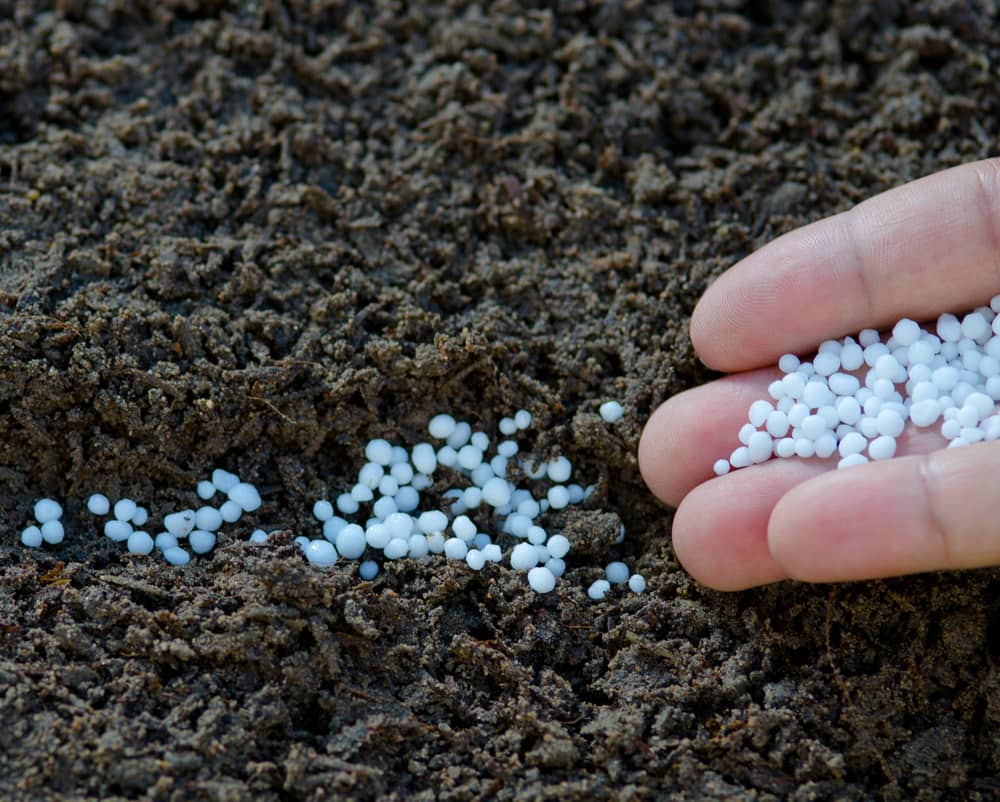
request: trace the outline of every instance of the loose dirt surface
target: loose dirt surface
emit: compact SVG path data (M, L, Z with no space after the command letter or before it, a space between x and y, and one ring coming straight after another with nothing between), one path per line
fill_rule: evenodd
M996 153L1000 123L1000 28L993 3L559 2L543 8L526 3L164 2L0 1L0 799L311 800L995 799L1000 793L1000 574L986 571L836 587L785 585L739 594L714 594L690 581L671 554L669 513L644 492L634 458L642 422L665 397L710 378L693 356L685 328L695 301L714 275L776 235L936 169ZM429 416L445 409L488 429L520 406L536 415L535 453L565 453L597 490L585 507L553 523L583 540L555 594L537 596L508 568L400 561L366 584L349 563L321 572L306 565L291 538L316 531L311 500L347 489L368 437L416 443ZM264 489L263 509L224 531L218 551L179 571L103 539L81 501L93 490L140 499L157 515L197 503L193 485L215 465L231 468ZM29 552L17 540L39 495L64 499L68 537L62 545ZM590 603L584 589L613 554L647 575L649 592ZM610 397L625 403L626 419L610 427L595 412ZM264 548L245 542L255 526L281 529ZM606 546L621 519L629 532L622 546Z

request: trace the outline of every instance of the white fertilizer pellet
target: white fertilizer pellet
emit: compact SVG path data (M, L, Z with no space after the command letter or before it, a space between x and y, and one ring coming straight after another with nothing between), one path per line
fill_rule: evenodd
M107 496L100 494L93 494L88 498L87 503L88 510L94 515L101 516L108 514L110 507L110 502Z
M24 546L31 548L39 548L43 542L42 532L38 526L32 525L25 528L21 534L21 541Z
M711 469L718 476L774 457L837 458L837 468L847 468L893 458L909 423L920 429L937 425L949 448L1000 439L1000 419L995 406L1000 397L1000 321L992 302L960 318L951 314L940 315L933 327L924 327L906 317L895 324L885 342L875 330L865 329L858 336L824 342L810 363L788 353L779 359L778 368L785 376L769 385L770 398L753 402L737 438L740 443L726 459L716 459Z
M554 589L556 582L556 577L546 566L532 568L528 573L528 581L531 588L537 593L546 593L550 592Z
M61 518L63 510L59 503L51 499L43 498L36 502L33 509L34 517L39 524L44 524L50 521L55 521Z
M609 401L602 404L599 409L599 413L604 420L609 423L614 423L621 419L624 414L624 410L621 404L616 401Z
M359 577L370 582L379 575L379 563L366 556L371 549L385 559L426 561L436 554L480 572L489 563L507 563L515 570L525 572L528 584L536 593L549 593L566 573L570 539L546 529L554 522L543 517L588 499L595 488L569 483L574 467L566 455L543 460L521 453L516 437L532 425L532 415L521 410L500 422L500 434L507 438L494 445L488 433L446 414L433 416L427 428L431 438L445 442L438 448L426 441L407 449L383 439L371 439L364 447L364 461L354 485L313 502L311 510L323 537L297 536L293 540L308 562L317 566L335 566L341 558L359 561ZM149 517L146 509L130 498L120 498L113 507L105 494L95 493L86 500L87 509L96 516L114 515L101 525L110 540L124 543L130 554L142 556L157 552L171 565L187 565L194 555L206 555L232 538L226 527L263 506L259 489L230 472L217 468L194 488L194 495L206 503L221 493L225 498L219 506L204 504L196 509L164 510L162 531L154 537L141 529ZM62 506L52 499L40 499L33 508L38 525L29 525L20 533L23 545L34 548L63 541ZM768 401L753 412L773 434L761 434L750 425L745 439L757 460L766 444L792 427L787 414L791 401L778 409ZM619 402L601 404L601 416L611 424L623 416ZM612 563L607 572L618 582L628 581L628 572L621 563ZM267 543L270 535L264 529L254 529L247 540L254 545ZM536 491L522 485L527 479L543 483ZM977 414L982 404L973 397L967 406ZM350 520L357 515L364 526Z

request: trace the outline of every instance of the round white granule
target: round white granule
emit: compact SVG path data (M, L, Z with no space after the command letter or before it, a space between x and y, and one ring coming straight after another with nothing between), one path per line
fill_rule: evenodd
M629 569L624 562L616 561L610 563L606 566L605 573L607 580L612 584L623 584L627 582L630 575Z
M148 520L148 513L147 509L141 506L138 506L130 522L135 526L143 526Z
M359 508L359 503L348 493L343 493L338 496L336 500L337 509L341 512L347 515L356 514Z
M767 433L776 438L784 437L788 432L790 428L790 423L786 413L779 410L775 410L768 415L765 425Z
M526 538L528 531L532 525L532 521L529 517L516 513L514 513L506 517L504 524L504 529L515 537L522 538Z
M115 503L113 512L116 519L120 521L130 522L137 511L137 505L132 499L122 499Z
M647 584L645 578L639 574L633 574L628 581L628 585L631 591L636 594L641 594L646 590Z
M437 510L422 512L418 519L418 526L421 532L425 534L430 534L434 532L443 532L447 529L448 519L444 512Z
M802 395L803 401L812 409L817 409L822 406L834 403L835 397L833 393L829 388L825 380L812 380L807 383Z
M545 544L551 556L558 558L565 558L571 547L570 541L564 535L556 534L548 538Z
M227 523L233 523L239 520L243 513L243 509L240 505L233 501L228 500L219 507L219 513L223 521Z
M365 550L366 546L366 533L358 524L349 524L340 531L336 537L335 545L338 553L346 559L357 559L361 557Z
M554 589L556 582L556 578L552 572L546 567L541 566L530 569L528 573L528 582L531 589L537 593L546 593L550 592Z
M327 500L319 500L314 503L312 511L314 517L321 522L325 522L333 517L334 511L332 504Z
M737 437L740 443L747 445L750 437L758 430L752 423L746 423L739 429Z
M963 337L976 341L985 341L991 333L991 326L989 321L979 312L973 312L964 317L961 324L961 328Z
M610 590L611 586L609 582L605 579L598 579L589 586L587 593L589 598L593 600L602 600Z
M507 440L500 443L497 448L498 455L509 459L514 457L518 453L519 449L517 442L511 440Z
M488 450L490 445L490 438L485 432L479 431L474 431L470 438L470 443L478 449L484 452Z
M516 425L519 430L524 430L530 427L532 422L532 414L528 411L523 409L516 412L514 419Z
M170 548L177 547L178 545L178 541L176 537L167 532L161 532L155 537L154 544L156 548L163 552Z
M399 511L408 513L414 511L418 508L420 501L419 491L410 486L400 487L393 497L393 499Z
M753 464L758 464L767 460L772 456L773 448L773 440L770 434L759 431L750 436L747 446L748 452L750 459ZM552 502L550 490L550 504Z
M911 404L909 412L911 421L918 427L926 427L931 425L938 420L940 413L940 408L939 403L936 398L919 401Z
M153 551L155 544L153 538L147 533L143 531L135 531L129 537L127 541L127 548L130 553L140 555L148 555Z
M388 516L385 520L385 524L389 530L392 537L408 539L414 528L414 523L413 519L409 514L402 512L396 512Z
M359 482L354 485L350 492L350 497L360 504L363 503L368 503L374 499L374 494L372 489L365 484Z
M205 554L212 550L216 544L216 535L212 532L196 529L189 534L189 544L191 549L197 554Z
M379 569L378 564L372 560L366 560L361 563L359 567L359 576L366 581L372 581L377 576Z
M510 556L510 563L512 568L516 570L527 570L532 568L538 564L538 553L536 547L527 543L519 543L513 549Z
M852 396L860 387L860 381L855 377L845 373L835 373L830 376L828 381L830 389L838 396Z
M388 496L394 496L399 489L399 482L390 474L382 477L378 486L378 491L381 495Z
M768 393L771 398L778 402L787 398L784 391L784 387L781 380L775 380L768 385ZM793 399L788 399L786 400L790 401Z
M254 512L261 506L262 502L260 495L255 486L251 484L240 482L233 486L228 493L228 499L239 505L244 512Z
M809 407L805 404L800 402L795 404L788 410L787 415L790 425L794 427L800 426L803 420L808 416L810 412Z
M444 553L446 558L454 560L463 560L468 552L468 546L465 541L456 537L446 539L444 546Z
M751 462L749 451L746 446L742 446L735 449L731 454L729 458L729 461L733 468L744 468L749 466Z
M411 460L416 470L423 474L429 475L433 473L437 466L437 459L435 447L428 443L419 443L411 450Z
M477 529L475 524L466 515L458 515L452 522L451 526L454 533L457 537L466 542L470 541L475 537Z
M609 401L602 404L598 410L603 420L609 423L615 423L623 417L624 411L622 405L616 401Z
M174 546L163 551L163 557L169 564L178 566L187 565L190 561L190 556L187 551L180 547Z
M862 347L866 347L879 341L880 335L878 331L874 329L863 329L858 336L858 342Z
M433 481L428 475L421 473L417 473L413 478L410 485L413 489L419 492L433 486Z
M813 440L804 437L795 439L795 454L801 458L809 458L815 456L815 444Z
M788 353L781 356L778 361L778 367L783 373L790 374L796 372L800 364L800 360L796 355Z
M718 476L726 475L730 470L731 466L728 460L720 459L713 464L713 472Z
M502 559L502 552L499 545L491 543L488 543L482 549L482 553L487 562L500 562Z
M447 445L457 450L469 442L472 432L471 425L467 422L463 421L456 424L455 428L451 435L447 438Z
M408 462L404 463L397 463L392 466L391 470L391 474L396 480L399 486L409 485L414 477L414 471Z
M110 503L108 497L102 494L97 493L92 495L88 498L87 505L88 509L92 514L102 516L107 514L110 509Z
M385 519L392 514L398 512L399 508L394 498L385 496L381 496L374 504L372 510L374 517L381 520Z
M214 469L212 475L211 480L216 489L223 494L227 493L240 481L236 474L220 469Z
M421 532L410 535L409 543L410 549L408 553L411 560L422 560L431 549L430 545L427 541L427 536Z
M498 475L493 469L491 464L487 463L482 463L471 471L470 477L474 485L481 487L488 481Z
M221 528L223 521L220 511L210 506L203 506L196 511L195 522L195 529L214 532Z
M106 522L103 529L105 535L110 539L116 542L122 542L126 540L133 531L132 526L127 522L113 519ZM174 535L177 536L186 536L188 532L186 530L183 535Z
M38 548L42 545L43 541L42 533L39 527L33 525L25 528L21 533L21 543L25 546L31 548Z
M822 459L830 457L836 452L837 446L837 442L835 434L828 430L815 440L814 446L815 450L815 456Z
M916 321L907 318L903 318L896 323L892 330L892 336L900 346L908 346L918 341L923 333L922 329Z
M208 500L212 498L216 492L216 487L211 481L203 480L197 483L197 495L203 500Z
M856 432L852 432L844 436L840 441L838 445L838 451L841 457L845 457L854 454L863 452L868 445L868 440L862 435Z
M883 435L872 440L868 447L869 457L873 460L882 460L889 459L895 456L897 444L894 437Z
M572 473L572 464L566 457L561 456L549 462L546 469L548 477L551 481L561 484L569 480Z
M841 362L841 368L845 371L854 371L859 369L864 363L864 354L863 349L857 342L849 342L842 348L840 356Z
M840 469L847 468L868 463L869 459L862 454L853 454L839 460L837 468Z
M467 564L472 570L479 571L484 567L486 560L484 554L477 549L472 549L467 552L465 559Z
M400 560L410 553L410 543L409 538L395 537L387 543L383 552L387 560Z
M505 506L510 500L510 496L511 492L507 480L499 477L495 477L486 482L482 487L483 495L483 499L486 503L495 508Z
M392 457L392 446L387 440L380 438L376 438L371 440L366 444L364 452L366 459L370 462L383 466L391 465Z
M518 429L517 425L514 419L510 417L503 417L498 424L498 428L502 435L508 436L513 435Z
M877 416L876 421L879 434L897 438L902 433L905 426L905 422L898 412L892 409L881 409Z
M814 371L821 376L828 377L840 369L841 365L840 354L828 351L823 353L818 353L813 362Z
M437 463L448 468L454 468L457 463L457 452L453 447L446 445L439 449L436 456Z
M41 524L47 523L50 521L58 521L62 516L62 507L58 501L54 501L49 498L42 498L35 502L34 512L36 521Z
M311 542L309 538L304 536L297 536L293 541L300 549L304 554L306 549Z
M774 451L776 457L783 458L789 458L795 455L795 439L791 437L785 437L776 441Z
M316 566L325 567L334 565L338 558L337 550L327 540L310 540L304 549L304 553L309 562Z
M380 481L384 474L384 467L374 462L367 462L360 470L358 474L358 483L372 490L378 487Z
M566 566L565 562L562 558L551 557L545 562L545 567L549 569L556 578L560 578L565 574Z
M483 462L483 452L478 448L470 443L461 447L458 451L457 456L457 461L460 467L470 471L478 467Z
M545 543L548 537L546 530L540 526L534 525L528 529L527 538L528 542L534 545L537 545ZM998 420L998 424L1000 424L1000 420Z
M748 421L755 429L759 427L763 426L769 414L775 410L774 406L769 402L765 400L757 400L752 403L748 410Z
M806 417L801 424L801 428L803 436L814 441L826 431L827 427L824 418L814 414Z
M383 523L376 523L369 526L365 533L366 544L378 550L383 550L393 537L392 533L389 528Z
M259 545L267 543L268 537L268 533L261 529L255 529L249 537L249 542Z
M561 485L557 485L549 489L547 495L547 499L551 508L557 510L565 508L569 503L569 493L567 488Z

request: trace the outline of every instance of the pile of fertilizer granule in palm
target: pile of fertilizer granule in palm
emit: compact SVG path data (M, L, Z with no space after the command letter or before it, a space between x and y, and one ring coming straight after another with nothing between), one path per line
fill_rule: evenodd
M523 410L498 422L502 439L494 448L490 436L445 413L432 418L427 428L432 442L421 442L409 449L380 438L369 441L364 450L365 461L353 485L331 499L318 499L311 508L319 531L315 537L301 535L295 539L308 562L325 568L344 560L359 561L359 576L368 582L378 575L381 560L444 558L462 562L477 572L490 563L506 562L515 570L525 572L529 586L538 593L551 592L567 569L565 560L572 545L567 537L544 526L548 513L585 501L594 490L571 481L574 466L562 455L544 462L523 456L516 436L531 426L532 414ZM162 530L153 537L143 528L150 519L148 511L127 497L113 503L102 493L91 494L86 503L88 511L99 519L106 538L124 543L130 554L149 555L158 550L167 564L188 565L192 554L207 554L215 548L219 530L261 507L262 500L256 487L223 468L197 484L196 493L204 503L223 495L223 503L167 512L162 519ZM35 523L21 531L22 544L32 548L63 543L62 506L53 499L40 499L34 506ZM587 590L592 599L603 599L613 585L627 585L635 594L645 591L645 579L615 560ZM611 400L600 406L601 417L611 425L622 417L623 408ZM269 533L257 528L250 536L251 543L266 544ZM513 479L542 483L538 494Z
M813 360L804 362L791 353L781 357L777 366L785 375L768 385L769 398L751 403L747 422L738 433L740 444L729 457L713 463L717 476L777 457L838 458L838 469L895 457L899 438L909 422L920 429L940 423L940 432L951 448L1000 439L1000 418L994 407L1000 396L1000 294L960 319L952 314L940 315L932 332L907 317L896 323L885 342L876 329L865 329L857 336L823 342Z

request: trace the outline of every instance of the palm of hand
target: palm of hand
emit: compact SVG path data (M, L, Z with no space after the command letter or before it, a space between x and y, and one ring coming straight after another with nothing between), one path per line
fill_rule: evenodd
M1000 441L945 451L937 428L909 430L900 437L896 459L835 472L836 460L774 460L715 478L712 461L729 454L752 401L767 397L767 385L781 374L773 365L784 352L807 352L820 341L871 326L884 327L905 316L921 320L978 306L1000 290L1000 158L954 168L880 195L842 214L786 234L745 259L709 288L692 317L692 341L708 366L735 374L673 397L652 415L640 442L640 465L645 482L662 501L678 507L673 526L674 549L684 566L704 584L729 591L789 578L811 581L837 581L1000 564L1000 495L992 491L991 468L1000 467Z

